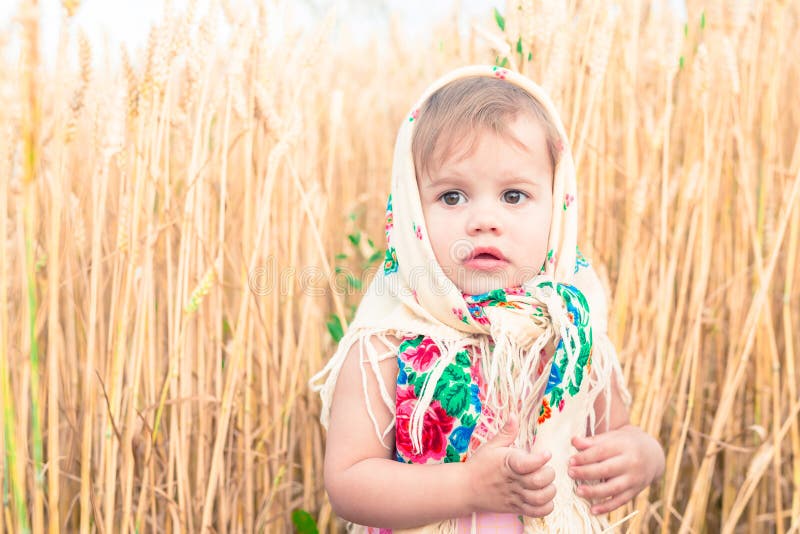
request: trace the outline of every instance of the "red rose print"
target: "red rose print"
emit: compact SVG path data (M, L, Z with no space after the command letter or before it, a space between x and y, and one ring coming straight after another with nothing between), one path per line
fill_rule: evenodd
M425 338L418 347L406 349L401 356L403 360L411 364L412 368L418 372L426 372L440 355L440 348L429 338Z
M423 417L421 442L422 450L418 453L414 451L410 434L410 420L411 414L418 401L414 394L414 386L399 386L397 390L396 415L396 447L401 456L415 464L424 464L431 460L438 462L446 455L448 442L447 437L452 430L455 420L447 415L438 400L432 402Z

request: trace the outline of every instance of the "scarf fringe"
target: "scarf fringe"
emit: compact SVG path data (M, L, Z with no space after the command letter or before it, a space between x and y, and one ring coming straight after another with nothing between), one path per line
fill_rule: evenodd
M385 382L379 368L380 361L396 357L396 350L389 336L402 334L381 328L362 328L354 327L347 332L340 342L336 351L324 368L309 380L310 389L320 394L322 405L320 415L320 422L326 430L329 424L330 410L337 381L345 360L353 348L357 344L362 387L365 398L368 399L367 390L367 371L364 363L368 364L378 385L382 402L395 414L395 399L390 396ZM380 429L371 404L368 400L366 407L376 435L385 446L384 439L394 426L395 422L394 417L385 430ZM373 343L377 341L387 349L380 353Z
M563 342L567 357L567 368L563 380L574 382L580 350L580 340L577 328L570 319L563 300L554 288L555 283L551 281L551 285L541 284L541 276L529 288L535 300L543 304L546 312L537 318L526 314L509 321L508 311L490 308L486 310L492 326L491 336L495 343L491 358L483 358L483 373L487 380L487 404L490 414L517 414L520 428L514 445L528 451L533 449L538 427L538 415L555 356L550 357L546 363L541 360L548 357L543 351L550 343L553 349L560 338ZM489 436L479 436L482 442L496 434L505 423L504 419L486 421ZM533 318L536 328L520 328L518 321L530 322ZM505 320L494 320L493 315L505 314Z
M601 432L609 430L612 387L616 386L624 405L629 408L632 401L631 393L627 390L615 347L608 337L607 332L595 332L594 335L591 362L591 372L583 379L589 382L586 386L587 400L589 404L588 417L588 424L591 436L595 434L595 430L600 427ZM595 402L600 395L603 395L605 409L602 414L597 414L595 408Z

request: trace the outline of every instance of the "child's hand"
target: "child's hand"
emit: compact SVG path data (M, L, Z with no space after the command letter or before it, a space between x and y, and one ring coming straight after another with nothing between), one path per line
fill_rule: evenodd
M638 427L631 425L626 425L618 429L609 431L590 437L573 437L572 444L580 451L570 459L568 473L574 480L599 481L596 485L580 484L576 490L578 495L595 502L590 511L594 514L601 514L609 512L627 503L664 472L664 455L660 444L652 437Z
M484 444L469 460L466 465L469 469L469 501L476 512L514 513L532 517L544 517L554 509L552 501L556 492L553 482L555 475L553 468L545 465L552 456L549 452L528 453L520 449L510 447L518 433L517 420L512 416L498 435Z

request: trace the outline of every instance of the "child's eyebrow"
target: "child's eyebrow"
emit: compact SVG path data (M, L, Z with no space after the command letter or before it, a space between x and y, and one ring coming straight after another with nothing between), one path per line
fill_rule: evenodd
M501 181L501 184L505 186L517 185L521 185L541 187L547 183L550 178L549 176L538 175L535 173L531 173L526 175L515 175Z
M464 179L459 173L448 173L448 175L434 179L429 174L426 180L423 180L421 184L424 189L428 189L437 188L445 186L458 186L462 184Z
M540 185L544 182L548 182L551 178L549 174L546 176L541 173L531 172L527 174L520 174L510 175L501 179L499 183L506 186L515 184L528 185ZM429 174L421 184L425 188L437 188L442 186L455 185L461 185L466 179L461 173L454 171L434 179Z

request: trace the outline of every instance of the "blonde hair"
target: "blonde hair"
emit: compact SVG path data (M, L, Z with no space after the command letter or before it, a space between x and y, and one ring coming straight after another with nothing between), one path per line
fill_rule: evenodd
M424 103L420 109L412 137L412 152L416 174L418 180L428 172L438 169L457 149L463 147L466 154L473 149L478 133L483 130L488 130L499 136L521 144L509 130L507 125L521 113L528 113L541 124L544 130L552 168L554 172L557 162L559 134L556 127L542 105L529 93L520 87L501 79L482 76L473 76L452 81L434 92Z

